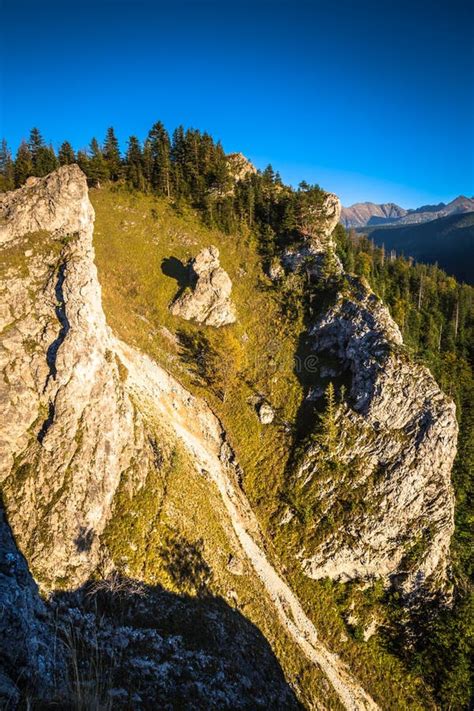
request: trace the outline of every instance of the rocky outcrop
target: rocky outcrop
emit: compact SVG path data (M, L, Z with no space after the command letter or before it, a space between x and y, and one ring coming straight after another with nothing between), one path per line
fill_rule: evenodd
M255 166L241 153L237 152L226 155L226 158L229 172L234 182L238 182L245 179L250 175L254 175L258 172Z
M110 513L113 497L122 473L138 461L141 473L147 469L147 440L140 418L123 388L119 366L110 347L110 336L103 313L92 244L93 210L88 198L86 178L76 165L62 168L45 178L31 180L26 186L3 197L2 312L2 334L0 350L0 396L4 406L5 418L2 428L0 481L10 521L22 550L30 553L29 560L35 574L46 588L61 581L80 582L92 569L97 557L99 539Z
M266 402L262 402L258 407L258 414L260 422L265 425L270 424L273 422L275 415L274 411L270 405Z
M335 248L332 238L332 234L340 219L341 209L339 198L335 194L327 193L317 202L303 209L298 221L298 229L305 242L302 246L289 248L283 253L281 261L285 270L293 272L303 270L309 275L316 279L327 278L329 274L333 277L342 274L343 270L341 262L335 253Z
M356 491L364 491L365 505L359 513L353 512L344 526L340 526L313 550L306 549L300 553L304 571L312 578L329 577L340 580L383 578L397 580L407 592L438 587L446 577L450 541L454 527L454 499L450 476L456 451L457 429L454 403L442 393L427 368L413 363L404 351L400 332L387 310L363 281L346 277L350 288L338 294L335 303L309 328L310 346L322 361L328 357L332 363L329 380L350 382L344 403L340 408L340 436L336 456L350 468L350 480L336 474L320 483L319 509L328 515L338 497L350 502ZM318 476L318 457L322 456L316 444L308 450L299 474L308 483Z
M310 248L314 253L325 252L332 246L331 235L339 221L341 214L341 204L339 198L335 195L331 193L326 193L320 202L311 207L306 209L299 222L298 228L304 238L308 241Z
M37 700L47 700L54 696L63 688L66 674L65 651L61 643L56 637L52 613L40 598L37 586L30 574L25 560L17 548L3 510L0 505L0 703L0 707L15 709L20 700L21 691L26 688L31 693L33 689Z
M219 327L234 323L236 319L235 308L231 300L232 283L226 271L220 265L218 248L212 246L202 250L191 262L189 266L190 280L190 287L171 304L170 310L173 315L189 320L193 320L208 326Z
M57 236L90 231L94 216L87 192L84 188L84 176L77 165L63 167L43 178L30 177L22 189L0 194L0 211L2 218L0 225L0 245L18 237L45 230Z

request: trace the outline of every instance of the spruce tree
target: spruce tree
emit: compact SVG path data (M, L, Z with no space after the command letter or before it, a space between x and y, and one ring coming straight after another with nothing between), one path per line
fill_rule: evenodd
M139 141L136 136L130 136L128 143L128 147L125 162L127 182L135 189L144 191L145 187L145 180L143 170L143 156Z
M43 138L38 128L35 127L31 129L30 134L28 145L30 150L33 164L33 168L36 169L39 151L46 146Z
M326 403L325 411L320 416L320 430L314 437L315 441L319 444L326 455L328 462L336 464L336 453L339 435L339 428L337 420L337 411L338 407L336 402L334 386L331 381L327 386L325 395Z
M151 187L152 172L153 166L153 159L151 145L149 139L146 139L144 143L142 154L142 162L143 172L145 183L146 189L150 189Z
M34 175L41 177L47 175L56 169L58 165L58 162L54 150L51 146L43 146L45 145L39 147L34 162Z
M152 186L155 191L168 197L171 197L171 146L169 136L164 126L160 121L153 125L148 135L150 147L152 163L151 180Z
M89 151L89 159L87 165L87 170L86 174L91 185L99 187L101 183L109 177L109 166L105 159L96 137L91 140Z
M68 141L64 141L60 147L58 153L58 158L60 166L66 165L70 165L76 162L76 159L74 151L71 145Z
M23 139L18 149L15 160L14 169L15 186L20 187L27 179L29 177L33 175L33 162L31 152L27 143Z
M185 159L186 155L185 142L185 135L183 126L178 126L173 133L171 152L172 165L173 171L173 191L176 197L180 198L187 194L187 188L185 174Z
M77 163L80 168L89 179L89 173L90 159L88 154L86 150L82 149L83 150L78 150L77 155Z
M120 179L122 175L122 163L119 145L118 141L115 135L114 129L110 126L107 130L103 151L103 157L108 168L108 173L111 180L116 181Z
M15 187L15 182L14 165L9 148L5 139L2 139L0 146L0 191L3 192L11 190Z

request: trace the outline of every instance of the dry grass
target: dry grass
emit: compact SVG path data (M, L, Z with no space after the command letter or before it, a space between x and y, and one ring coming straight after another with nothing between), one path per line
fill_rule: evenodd
M206 399L221 420L243 470L243 485L264 529L269 531L271 518L279 506L292 439L292 431L304 391L294 371L294 357L303 325L301 309L286 310L285 299L274 290L263 272L255 241L250 234L228 235L206 228L191 210L178 214L163 199L106 189L90 193L96 212L95 247L106 315L113 330L123 339L149 354L196 394ZM171 589L177 589L167 574L160 553L160 544L172 530L192 541L204 540L204 556L213 572L213 592L228 598L232 590L243 613L255 622L270 641L288 676L299 686L309 708L324 700L326 708L339 708L339 703L318 670L309 667L291 642L275 628L273 617L253 576L231 577L225 567L231 548L232 534L225 528L219 502L206 483L197 478L181 454L168 471L165 502L158 519L139 491L135 501L127 499L123 489L117 500L119 512L108 528L109 542L117 560L125 555L128 572L152 583L158 580ZM377 635L366 644L353 638L342 616L334 586L310 580L301 574L295 558L298 542L278 536L267 544L269 551L284 569L323 639L348 662L353 672L384 709L428 709L433 707L419 679L409 676L398 660L384 649ZM228 271L234 285L233 296L237 307L238 323L219 331L190 324L170 314L167 307L177 292L177 282L162 272L163 260L173 257L185 262L210 243L220 248L222 266ZM232 338L240 350L236 377L232 377L225 398L217 396L197 378L191 363L184 358L178 332L189 334L203 333L218 354ZM254 409L257 397L267 398L277 413L274 425L261 426ZM162 494L163 484L152 478L146 487L159 500ZM127 551L123 551L125 530L137 533Z

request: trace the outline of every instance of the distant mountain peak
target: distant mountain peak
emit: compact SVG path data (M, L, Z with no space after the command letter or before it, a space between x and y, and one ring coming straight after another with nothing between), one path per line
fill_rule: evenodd
M474 197L470 198L463 195L460 195L447 204L442 202L436 205L424 205L414 209L405 209L394 203L377 204L368 201L356 203L349 207L343 207L341 214L341 223L347 228L351 227L360 228L367 226L387 224L413 224L426 222L453 214L465 213L474 211Z

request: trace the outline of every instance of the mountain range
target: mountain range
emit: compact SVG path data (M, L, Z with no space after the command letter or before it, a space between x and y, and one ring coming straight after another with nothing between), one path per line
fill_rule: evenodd
M341 223L347 228L357 228L374 225L391 224L418 224L455 214L461 214L474 211L474 197L459 196L448 203L440 203L436 205L424 205L415 209L405 209L393 203L376 204L371 202L356 203L349 207L342 207L341 216Z

